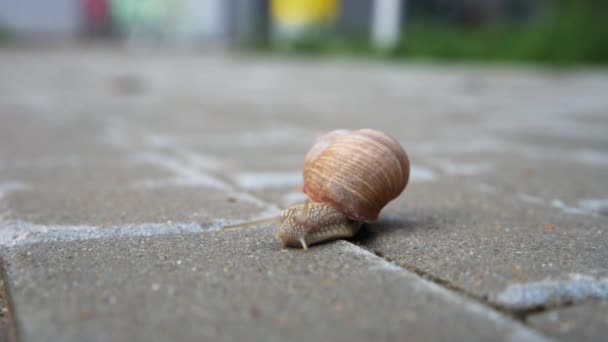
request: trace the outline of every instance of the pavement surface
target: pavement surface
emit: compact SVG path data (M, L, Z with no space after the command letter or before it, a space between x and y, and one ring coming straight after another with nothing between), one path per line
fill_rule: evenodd
M554 70L530 67L413 64L279 59L182 51L128 50L109 48L4 48L0 50L0 239L4 284L0 299L0 340L39 341L291 340L386 341L421 340L561 340L602 341L608 333L608 71L601 69ZM301 203L301 163L315 136L332 129L367 127L383 130L397 138L409 154L413 172L406 192L386 207L378 223L366 225L354 239L315 246L308 251L281 248L271 224L234 231L220 231L221 226L275 215L290 205Z

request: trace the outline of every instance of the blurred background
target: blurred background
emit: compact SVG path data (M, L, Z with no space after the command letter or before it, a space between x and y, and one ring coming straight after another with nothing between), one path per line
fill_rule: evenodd
M525 61L559 64L603 64L608 62L608 48L607 1L603 0L280 0L58 0L48 1L26 0L0 0L0 42L7 44L33 41L40 42L72 41L76 39L101 40L123 44L155 44L196 47L225 47L265 52L322 55L370 56L385 58L421 58L457 60Z

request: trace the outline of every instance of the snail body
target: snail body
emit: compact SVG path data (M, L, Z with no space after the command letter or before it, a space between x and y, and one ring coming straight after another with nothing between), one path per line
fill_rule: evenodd
M359 231L363 223L375 222L383 207L402 193L409 181L409 160L401 145L393 138L379 131L368 129L354 131L336 130L319 137L306 156L303 170L304 184L303 191L310 200L303 204L293 206L283 211L278 218L253 222L227 227L228 228L265 222L279 222L277 237L285 247L301 247L307 249L310 245L335 239L352 237Z
M307 249L309 245L335 239L353 237L359 230L363 223L358 221L351 220L342 213L327 204L316 202L306 202L308 203L293 206L285 210L281 214L279 228L277 234L277 238L282 242L283 246L290 247L301 247Z

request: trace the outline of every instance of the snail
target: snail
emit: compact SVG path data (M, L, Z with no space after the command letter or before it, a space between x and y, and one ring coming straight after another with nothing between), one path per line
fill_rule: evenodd
M358 232L363 224L375 222L384 206L401 194L408 184L410 169L409 160L402 146L393 138L382 132L370 129L363 129L355 131L334 130L318 138L313 146L306 155L303 170L304 185L303 190L308 199L305 203L293 206L283 211L278 217L223 227L227 229L273 222L279 224L277 237L285 247L301 247L306 249L313 244L341 238L350 238Z

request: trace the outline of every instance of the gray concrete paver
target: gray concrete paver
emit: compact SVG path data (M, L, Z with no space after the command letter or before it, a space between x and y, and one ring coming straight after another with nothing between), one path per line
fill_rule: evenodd
M608 296L606 267L608 194L608 150L605 89L608 75L603 69L556 71L532 67L454 66L270 59L174 52L102 49L3 49L0 59L0 241L12 253L33 243L39 256L57 261L52 267L12 273L9 283L39 277L53 282L62 302L40 288L31 288L23 310L33 303L45 309L55 327L66 318L71 336L84 337L98 330L90 308L69 308L61 318L49 315L66 302L73 306L88 297L108 299L91 272L71 282L61 282L69 265L84 271L86 266L108 276L112 264L137 273L136 266L123 260L133 255L107 247L108 242L128 244L150 234L160 247L180 248L180 234L216 229L223 223L272 215L280 208L300 202L298 175L303 157L315 136L329 129L371 127L389 132L403 143L413 164L411 183L405 194L385 209L378 224L367 226L353 242L394 262L485 301L514 311L552 307ZM202 300L193 289L195 274L175 272L175 279L163 274L124 276L112 289L125 289L122 309L106 321L125 336L156 337L176 330L190 338L186 322L150 320L132 309L143 300L181 318L196 317L217 323L207 309L192 305L190 313L176 310ZM399 330L389 314L413 295L401 287L412 279L393 281L384 277L351 285L348 299L360 306L336 305L352 318L382 302L389 308L348 323L330 315L317 332L332 331L325 323L352 324L380 337L370 323L385 327L385 337ZM262 279L245 266L243 277L252 277L266 303L277 305L263 287L271 278L287 282L289 272L271 257L271 247L279 250L270 233L262 228L259 240L249 233L187 235L224 244L216 251L230 261L228 238L244 234L264 248L259 257L286 274ZM458 334L464 326L476 331L476 314L435 319L429 312L444 302L432 300L416 307L425 323L440 323L438 331L408 330L415 337L443 337L452 329ZM350 273L345 243L317 247L294 265L298 277L307 264L331 270L334 253ZM219 298L248 291L244 284L215 282L208 293ZM316 322L312 317L322 302L320 295L300 311L285 292L281 294L304 322ZM266 314L261 306L222 308L214 301L219 317L227 317L231 309L247 318ZM223 273L221 260L206 252L191 257L205 257L211 281ZM177 304L161 286L183 283L188 290ZM16 319L23 331L37 332L26 320L37 313L22 311L16 305ZM96 254L83 256L81 265L67 257L61 249L79 253L82 246ZM394 304L368 286L386 288L396 299ZM149 324L160 335L126 328ZM298 335L304 330L288 321L286 331ZM372 291L370 302L358 301L360 291ZM78 285L80 281L101 292L100 298ZM153 296L140 281L159 285ZM264 326L245 325L255 336L270 320ZM304 281L311 293L320 289ZM121 314L134 320L120 321Z
M558 209L540 205L533 205L514 199L507 201L502 193L479 193L471 195L474 190L452 185L449 180L426 184L414 184L405 195L387 207L379 223L365 226L363 234L356 239L364 247L380 253L397 263L437 278L480 298L486 298L495 304L516 310L529 309L543 304L552 305L572 301L577 293L575 287L572 291L560 292L554 287L536 287L537 282L556 280L560 284L569 284L570 277L577 274L588 275L599 285L608 275L606 265L608 246L604 230L607 219L601 216L585 215L569 215ZM603 298L608 296L608 292L604 290L588 296ZM522 290L514 295L514 286Z
M209 224L219 220L240 220L261 215L269 209L266 205L248 197L243 197L236 193L229 193L225 191L207 187L173 187L148 188L86 189L71 188L42 191L16 191L5 197L3 207L9 208L4 212L3 219L9 221L22 221L46 225L86 225L106 227L133 224L179 222Z
M591 301L574 306L558 309L529 317L528 322L534 327L546 332L559 340L568 341L604 341L606 336L608 336L608 302L604 301Z
M13 247L4 253L4 260L22 341L37 341L43 339L70 341L179 340L183 341L220 340L309 341L313 339L344 341L444 340L449 339L484 340L541 340L545 339L519 323L488 308L424 280L346 242L324 245L308 252L300 250L282 250L270 227L239 231L102 239L69 243L53 242Z

